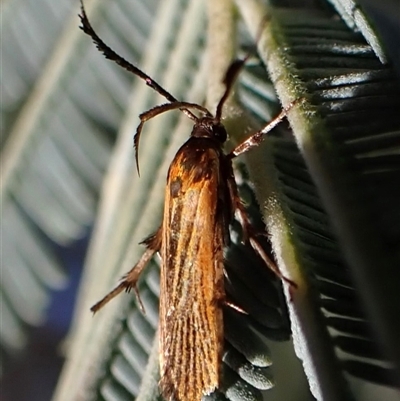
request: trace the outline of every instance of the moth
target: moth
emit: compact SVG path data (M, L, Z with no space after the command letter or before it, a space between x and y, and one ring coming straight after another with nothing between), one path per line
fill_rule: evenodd
M223 107L238 73L246 60L238 60L230 65L225 77L225 92L218 104L214 115L201 105L179 101L145 73L118 55L103 42L92 28L82 4L81 29L92 38L97 47L105 56L141 78L151 87L166 98L170 102L155 107L140 115L140 122L134 138L136 163L139 171L138 159L139 141L144 123L155 116L170 110L179 109L195 122L190 137L178 151L169 168L166 185L163 220L158 230L144 241L146 249L139 261L123 278L119 285L90 309L95 313L122 291L134 290L141 305L137 284L140 275L155 253L160 252L162 260L160 294L159 346L160 354L160 387L163 397L169 401L198 401L218 388L221 381L221 366L224 336L222 308L227 302L224 289L223 249L229 245L229 227L235 215L241 224L245 238L267 265L279 277L289 283L290 287L297 286L292 281L284 277L260 245L239 196L231 160L260 143L268 132L283 119L296 102L292 103L264 128L251 136L226 155L222 147L227 138L227 133L221 121ZM197 117L192 111L198 111L201 117Z

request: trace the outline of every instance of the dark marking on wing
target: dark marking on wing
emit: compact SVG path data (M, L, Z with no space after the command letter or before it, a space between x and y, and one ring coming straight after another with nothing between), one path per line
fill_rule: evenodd
M182 188L182 181L180 177L178 176L171 182L170 187L170 193L172 198L175 198L179 196Z

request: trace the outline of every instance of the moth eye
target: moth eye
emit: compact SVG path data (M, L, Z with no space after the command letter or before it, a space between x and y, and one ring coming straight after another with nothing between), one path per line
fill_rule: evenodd
M227 133L224 126L222 124L218 124L213 126L213 134L215 138L216 139L222 143L226 141L227 137Z

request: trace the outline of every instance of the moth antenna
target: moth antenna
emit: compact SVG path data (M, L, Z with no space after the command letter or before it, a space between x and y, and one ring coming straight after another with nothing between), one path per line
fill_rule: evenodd
M221 121L223 107L229 95L239 73L246 61L247 61L248 57L247 58L234 60L230 65L225 75L223 82L225 85L225 89L224 93L219 102L217 106L216 111L215 117L218 122Z
M136 164L138 173L140 176L139 170L138 153L140 136L145 122L165 112L176 109L188 109L190 108L198 110L205 114L207 116L212 117L211 113L204 107L195 103L183 102L176 101L176 102L159 105L139 115L141 121L137 128L136 133L134 137L134 143ZM195 116L197 122L200 120Z
M223 107L230 93L240 71L248 60L254 53L254 51L249 51L246 56L242 59L238 59L233 61L228 68L225 74L223 81L225 85L225 91L218 104L216 110L215 118L219 123L221 120ZM270 17L267 14L262 20L257 33L256 39L256 43L259 43L264 28Z
M135 75L144 80L147 85L164 97L171 103L179 101L176 98L161 86L153 79L151 77L119 55L107 45L104 42L96 33L90 23L85 10L82 0L81 1L81 14L79 16L81 23L80 29L89 36L91 37L97 48L108 59L114 62ZM190 111L184 108L182 112L194 121L197 121L197 117Z

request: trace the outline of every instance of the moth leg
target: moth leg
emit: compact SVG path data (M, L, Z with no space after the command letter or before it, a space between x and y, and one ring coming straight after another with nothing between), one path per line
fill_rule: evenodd
M255 133L238 145L228 154L228 158L232 159L246 152L250 149L259 145L264 139L267 133L269 132L285 118L290 110L296 105L305 101L305 98L298 98L292 102L285 108L272 120L263 128L259 131Z
M237 312L242 313L240 314L248 315L248 313L244 310L234 303L230 301L226 300L224 304Z
M244 240L245 242L249 242L254 250L261 258L271 271L273 271L277 277L288 283L290 287L289 290L291 294L293 289L297 288L297 284L293 281L286 277L282 274L277 266L267 254L264 250L257 238L257 233L249 219L247 212L238 194L236 183L234 180L230 179L229 181L229 185L233 208L238 219L242 227Z
M227 306L241 313L246 314L248 313L245 311L229 299L225 291L224 286L225 286L223 277L221 277L217 286L218 289L221 289L215 292L214 296L213 305L215 305L219 307L226 306ZM227 274L225 268L223 268L224 275L227 277Z
M144 308L137 288L137 282L142 272L155 253L159 251L161 247L162 230L161 226L157 231L157 232L146 239L142 242L147 248L140 259L135 265L127 274L123 276L123 281L103 298L101 300L91 307L91 311L95 313L116 296L123 291L129 292L132 288L134 290L139 304L140 309L144 312Z
M222 306L226 306L230 308L235 311L245 315L249 314L243 309L235 303L231 296L224 291L224 297L220 299L221 305ZM229 282L229 277L228 273L225 267L230 265L225 261L223 271L225 277ZM224 285L225 287L225 282Z

